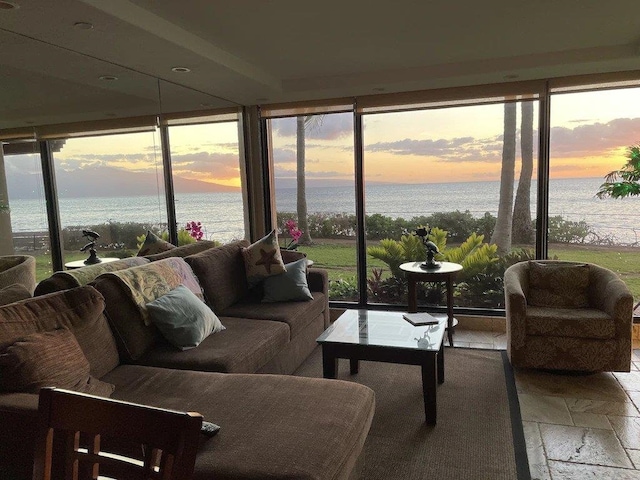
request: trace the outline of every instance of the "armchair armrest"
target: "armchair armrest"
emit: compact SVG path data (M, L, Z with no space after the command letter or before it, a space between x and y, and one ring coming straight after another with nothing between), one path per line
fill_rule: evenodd
M505 303L507 335L510 348L516 350L524 347L525 343L526 327L526 313L527 309L526 292L528 289L528 265L525 261L511 266L505 271L504 278Z
M589 292L590 300L590 305L605 312L614 319L617 338L625 337L629 337L630 331L632 327L633 317L633 296L625 283L611 270L595 265L591 265L590 284Z

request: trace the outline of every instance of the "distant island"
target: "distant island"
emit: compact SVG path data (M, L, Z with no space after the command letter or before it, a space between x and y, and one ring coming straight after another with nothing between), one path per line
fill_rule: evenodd
M157 175L152 173L134 172L108 167L91 167L71 170L56 170L56 183L60 197L74 198L91 197L112 197L154 195L160 191L164 191L164 185L161 173ZM42 178L40 174L7 171L7 178L9 198L16 199L36 199L42 197ZM240 188L196 180L192 180L174 176L174 188L177 193L206 193L239 192Z

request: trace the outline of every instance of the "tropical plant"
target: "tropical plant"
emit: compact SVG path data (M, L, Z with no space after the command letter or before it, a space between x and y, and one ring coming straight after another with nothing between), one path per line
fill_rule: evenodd
M328 292L330 300L337 300L358 301L358 287L356 277L341 278L343 277L333 280L329 280Z
M201 222L191 221L186 223L185 229L189 234L192 238L198 241L202 239L204 235Z
M605 182L601 185L599 191L595 194L600 199L608 197L615 198L624 198L630 196L636 196L640 195L640 145L633 145L628 148L627 155L627 163L619 170L612 171L605 176Z
M436 260L443 260L461 264L463 268L463 273L459 278L464 279L484 270L490 264L498 260L496 245L484 243L484 236L473 233L459 246L450 248L446 247L447 237L447 232L434 226L428 238L436 244L440 253L436 256ZM403 274L399 267L403 263L413 261L424 261L426 257L426 252L421 238L415 235L403 235L399 241L388 239L381 240L378 246L369 247L366 252L373 257L380 260L387 264L393 276L403 279Z

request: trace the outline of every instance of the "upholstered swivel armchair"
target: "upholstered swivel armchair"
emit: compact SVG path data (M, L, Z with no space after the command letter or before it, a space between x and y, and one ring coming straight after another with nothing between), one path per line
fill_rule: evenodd
M0 289L4 288L16 283L23 285L33 295L36 282L36 261L34 257L26 255L10 255L8 256L0 256Z
M594 264L554 261L530 261L514 264L505 271L504 283L507 323L507 352L512 366L561 370L588 371L630 371L632 347L632 318L633 298L627 286L614 272Z

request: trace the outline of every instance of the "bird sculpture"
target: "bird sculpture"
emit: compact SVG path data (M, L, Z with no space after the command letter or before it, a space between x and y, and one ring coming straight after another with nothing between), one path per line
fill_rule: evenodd
M97 253L95 249L95 242L100 236L97 232L90 230L82 230L82 235L90 241L80 249L81 252L85 252L89 249L89 256L83 263L86 265L90 265L94 264L101 263L102 259L98 258Z

